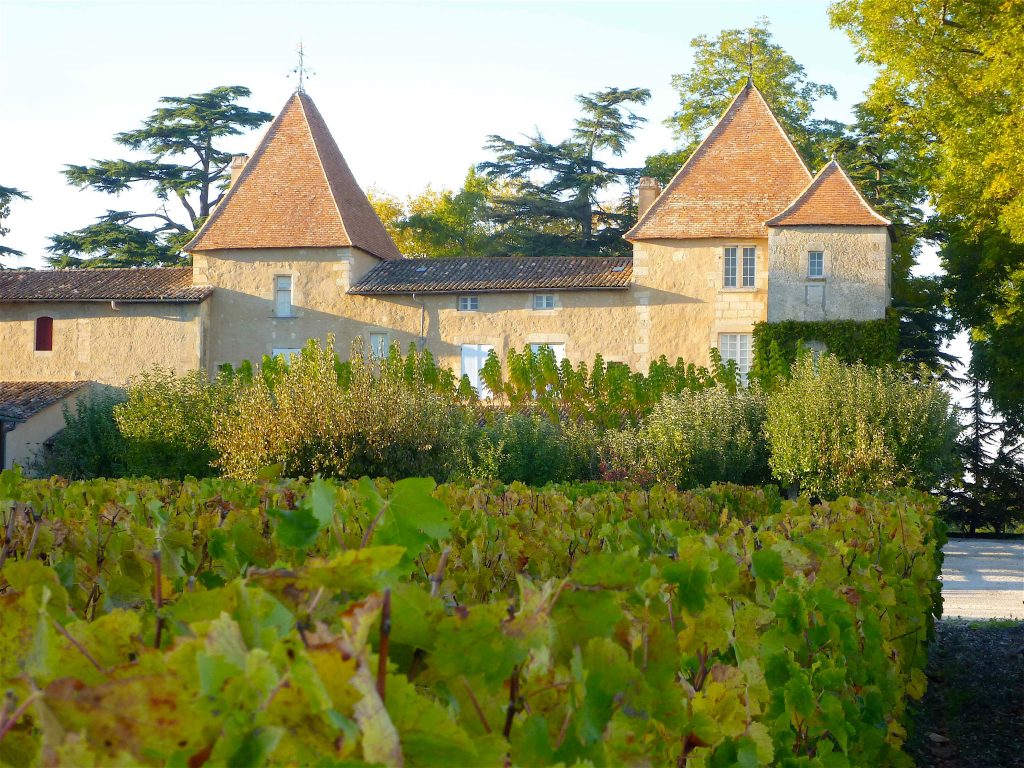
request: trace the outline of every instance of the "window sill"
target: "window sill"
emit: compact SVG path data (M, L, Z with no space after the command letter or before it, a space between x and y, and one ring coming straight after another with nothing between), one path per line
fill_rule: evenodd
M817 277L808 276L804 279L808 282L815 283L825 283L827 279L825 276Z
M722 286L718 289L722 292L737 293L750 293L755 292L760 289L756 286Z
M286 320L295 319L300 316L296 314L288 315L275 315L277 314L271 316L270 315L271 319L280 320Z

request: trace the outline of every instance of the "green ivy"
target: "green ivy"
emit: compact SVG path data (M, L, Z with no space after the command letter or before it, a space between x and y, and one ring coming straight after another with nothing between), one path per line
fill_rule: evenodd
M894 313L884 319L867 321L840 320L828 321L804 321L764 322L756 324L753 331L754 357L752 365L752 377L759 380L772 378L772 372L787 368L796 360L800 346L813 342L821 342L827 347L827 351L846 364L860 362L873 367L897 363L899 355L899 319Z

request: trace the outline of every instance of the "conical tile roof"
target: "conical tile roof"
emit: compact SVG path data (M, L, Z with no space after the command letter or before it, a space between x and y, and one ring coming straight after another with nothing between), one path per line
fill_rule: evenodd
M811 180L810 172L757 88L748 83L737 95L717 124L681 168L652 206L625 237L630 240L728 237L733 238L768 237L765 221L786 208L806 187Z
M826 225L887 226L892 222L877 213L863 197L837 161L833 160L822 169L811 183L784 211L767 222L767 226Z
M223 249L323 247L357 247L383 260L401 258L401 254L383 226L353 175L311 98L303 92L296 92L290 99L270 127L235 183L185 250L189 251Z

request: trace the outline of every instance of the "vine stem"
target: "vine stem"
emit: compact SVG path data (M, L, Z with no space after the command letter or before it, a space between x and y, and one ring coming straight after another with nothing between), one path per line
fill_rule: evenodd
M513 670L510 680L510 688L509 701L506 712L506 717L503 730L503 735L507 741L510 739L511 730L514 717L516 712L519 695L519 669L518 664Z
M7 720L0 724L0 741L1 741L25 712L30 704L42 695L38 690L27 697L17 709L12 714Z
M51 619L58 630L97 670L106 676L108 675L107 670L102 667L99 663L79 641L71 635L69 631L58 621L51 617Z
M34 526L29 545L25 555L25 560L31 560L36 545L38 540L38 536L42 521L42 516L33 512Z
M14 522L18 511L18 505L16 502L10 510L10 514L7 520L3 547L0 550L0 568L2 568L8 556L13 533Z
M153 551L154 567L154 593L157 612L154 648L160 649L164 620L162 613L163 604L162 587L162 574L161 555L159 549Z
M492 729L479 703L471 686L463 675L462 683L469 697L475 711L484 728L486 734L492 734Z
M376 687L382 703L385 701L387 664L391 626L391 590L387 588L384 592L381 617L380 638L378 649L378 663Z
M382 505L382 506L367 528L361 541L360 549L366 548L370 541L374 529L379 522L383 515L390 505L390 499Z
M430 578L431 584L431 596L435 597L439 594L441 585L442 584L447 563L450 555L451 547L446 547L442 553L437 568Z

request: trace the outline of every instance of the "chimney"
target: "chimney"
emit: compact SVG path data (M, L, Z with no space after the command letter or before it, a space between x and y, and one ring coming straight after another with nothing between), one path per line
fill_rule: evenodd
M245 154L233 155L230 164L230 182L229 186L233 186L237 181L249 158L249 156Z
M650 177L641 177L639 181L638 190L638 218L643 216L653 204L661 192L661 186L657 179Z

